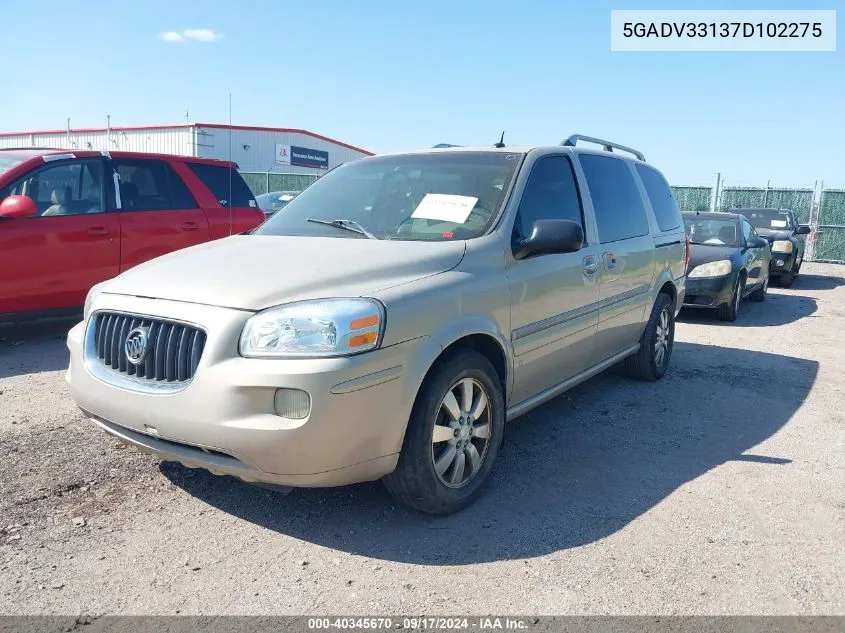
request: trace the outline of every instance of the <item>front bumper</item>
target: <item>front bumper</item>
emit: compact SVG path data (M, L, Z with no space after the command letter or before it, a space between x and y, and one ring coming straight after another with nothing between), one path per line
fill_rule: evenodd
M116 386L93 375L86 364L100 362L85 355L85 323L78 324L69 332L70 365L66 376L72 396L85 414L106 431L122 441L161 458L248 480L291 486L332 486L381 478L395 468L416 390L407 388L406 364L426 339L422 338L356 356L325 359L246 359L237 354L238 337L251 312L169 301L100 295L94 310L113 310L202 324L209 336L194 378L181 392L156 393ZM276 415L273 401L277 388L299 389L311 395L310 415L298 421Z
M794 268L796 257L795 253L788 253L772 252L771 256L770 267L771 273L776 274L785 273L790 271Z
M723 277L696 279L687 277L686 286L686 292L683 303L684 308L716 308L731 301L736 278L734 273Z

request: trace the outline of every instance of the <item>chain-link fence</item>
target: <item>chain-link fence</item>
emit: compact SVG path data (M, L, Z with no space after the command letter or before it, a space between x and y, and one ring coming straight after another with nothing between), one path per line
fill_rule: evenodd
M814 230L812 236L814 240L813 259L817 261L830 261L845 262L845 190L835 189L822 190L819 202L817 216L811 224Z
M314 182L319 176L315 174L299 174L267 172L239 172L255 196L273 191L301 191Z
M822 189L817 202L815 188L741 187L720 187L716 207L717 211L748 208L777 208L794 210L801 223L810 224L812 233L808 236L807 260L845 262L845 190ZM672 189L682 212L703 212L713 209L713 187L672 186Z

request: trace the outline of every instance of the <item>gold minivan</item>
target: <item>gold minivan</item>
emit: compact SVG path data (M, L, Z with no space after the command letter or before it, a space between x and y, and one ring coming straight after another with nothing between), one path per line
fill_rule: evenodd
M688 245L676 202L663 176L636 151L611 142L575 135L557 146L472 148L452 147L360 159L340 166L316 181L255 231L162 256L95 287L87 298L83 320L67 336L72 359L67 375L71 393L88 418L120 440L159 457L249 481L301 487L334 486L382 478L396 500L427 513L451 513L472 502L489 476L499 452L505 423L613 365L622 364L636 378L655 381L665 374L672 354L675 318L683 302ZM582 141L598 143L602 149L584 149Z

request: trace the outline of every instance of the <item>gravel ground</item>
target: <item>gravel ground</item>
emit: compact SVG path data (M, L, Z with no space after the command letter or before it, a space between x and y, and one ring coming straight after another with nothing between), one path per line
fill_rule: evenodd
M603 374L510 425L492 484L478 504L445 519L422 516L395 506L379 483L329 490L297 490L287 495L155 460L118 444L85 420L70 401L64 381L66 324L0 332L0 614L246 614L845 614L845 378L840 370L845 362L845 267L807 264L792 289L772 288L765 304L745 303L737 323L723 324L707 313L681 314L671 370L659 384L638 383L614 374Z

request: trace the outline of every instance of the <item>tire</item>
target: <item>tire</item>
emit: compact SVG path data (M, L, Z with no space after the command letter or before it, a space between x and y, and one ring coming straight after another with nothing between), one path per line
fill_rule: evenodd
M490 362L482 355L472 350L461 350L440 360L425 379L412 410L396 470L383 479L386 488L397 502L425 513L443 515L456 512L474 501L487 481L501 447L505 421L505 407L501 380ZM466 412L473 412L466 404L464 385L471 382L472 396L476 418L467 420ZM471 464L473 448L480 461L473 470ZM486 398L486 406L479 408L480 393ZM461 416L449 414L458 407ZM447 405L451 393L451 407ZM453 420L460 417L464 422Z
M660 293L657 297L648 322L640 339L640 347L638 352L626 358L624 362L626 371L631 377L646 381L655 381L661 379L665 374L670 360L674 342L675 318L674 302L666 293ZM662 356L658 351L658 343L662 343L663 351Z
M789 271L791 272L781 274L779 280L781 286L788 288L792 286L794 281L794 275L795 277L794 271Z
M761 302L765 301L767 294L767 290L769 282L769 277L768 275L763 285L750 294L750 299L756 302Z
M730 302L719 307L717 315L720 320L732 322L736 320L738 312L740 308L744 292L745 284L745 279L740 275L737 280Z

